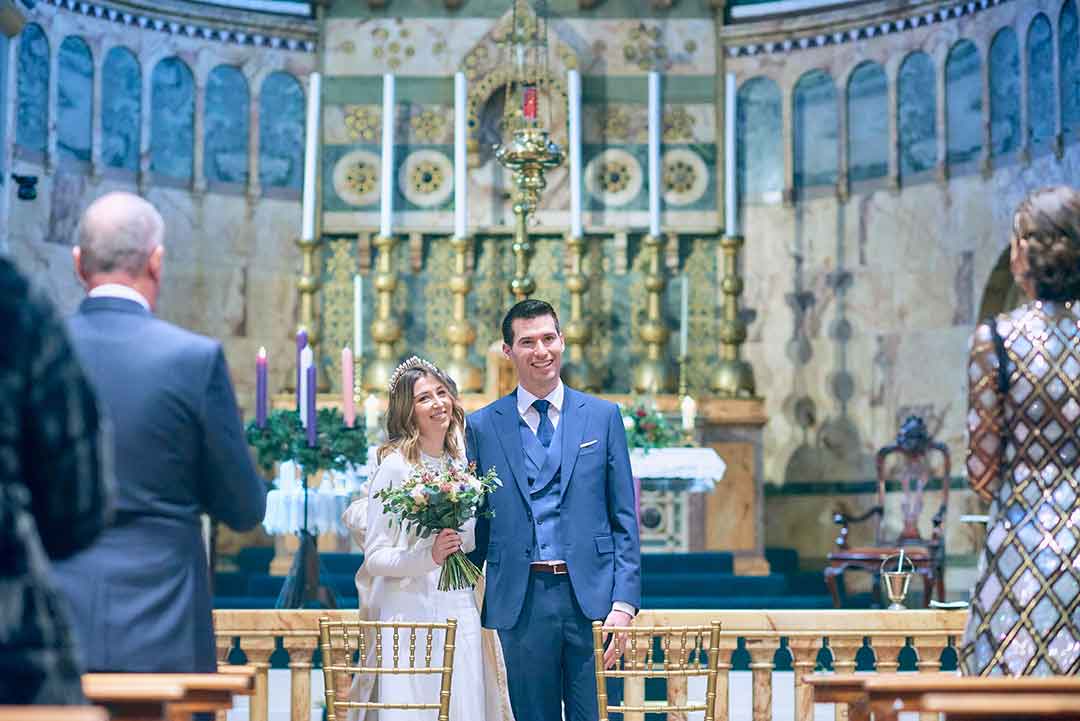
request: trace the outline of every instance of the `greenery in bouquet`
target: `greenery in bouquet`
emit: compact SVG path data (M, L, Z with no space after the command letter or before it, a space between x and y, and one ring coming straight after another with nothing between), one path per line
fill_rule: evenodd
M368 442L365 426L361 422L350 428L345 425L342 414L334 408L324 408L317 411L317 445L309 448L307 441L307 432L302 423L298 412L294 410L275 410L268 415L265 426L259 427L255 421L250 422L246 429L247 442L255 449L258 465L269 473L277 462L294 461L305 469L305 473L320 470L346 471L350 465L357 468L367 462Z
M400 486L384 488L375 495L383 504L384 510L407 530L412 530L423 539L446 529L460 530L469 519L479 516L491 517L491 510L481 510L483 498L502 485L493 468L481 476L477 476L473 464L466 468L449 462L439 469L420 464ZM473 587L480 576L480 571L460 549L443 562L438 586L439 590L457 590Z
M627 443L630 448L640 448L647 452L652 449L663 448L679 445L681 440L680 434L654 406L638 400L627 407L621 407L622 418L627 439Z

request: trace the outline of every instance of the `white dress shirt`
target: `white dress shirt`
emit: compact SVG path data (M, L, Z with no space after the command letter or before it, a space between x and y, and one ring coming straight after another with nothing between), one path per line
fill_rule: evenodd
M107 283L95 287L88 292L88 297L109 297L126 299L136 302L148 311L152 310L148 301L143 295L133 288L125 285L114 283Z
M540 422L539 411L532 405L539 397L518 385L516 393L517 407L520 416L532 431L536 435ZM550 403L548 410L548 416L554 430L558 425L561 415L561 410L564 400L565 388L560 378L556 388L543 398ZM632 617L636 615L636 609L629 604L621 601L614 601L611 609L625 612ZM542 562L553 565L566 563L560 559ZM568 480L563 478L564 483Z

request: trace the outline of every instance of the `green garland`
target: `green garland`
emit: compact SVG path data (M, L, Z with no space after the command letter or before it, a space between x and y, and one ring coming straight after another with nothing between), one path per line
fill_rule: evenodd
M318 470L346 470L350 464L355 468L367 462L368 442L365 426L360 422L351 428L345 426L342 414L336 409L324 408L317 411L317 446L309 447L307 443L307 433L296 410L275 410L269 414L265 427L260 427L253 421L248 424L246 430L247 442L255 449L258 465L268 472L272 471L275 464L287 461L294 461L304 468L306 473Z
M637 401L628 407L622 407L621 411L628 444L629 448L640 448L647 452L651 449L657 449L682 445L680 434L654 406L641 401Z

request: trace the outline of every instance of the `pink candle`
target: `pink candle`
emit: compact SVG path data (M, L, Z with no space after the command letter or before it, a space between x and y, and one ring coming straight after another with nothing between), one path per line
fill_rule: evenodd
M303 406L303 400L301 394L301 388L303 382L300 359L300 355L303 350L308 344L308 335L306 330L301 330L297 333L296 340L296 366L297 370L296 385L296 407L298 412L302 412Z
M256 421L258 427L263 428L266 426L268 397L267 398L268 361L265 347L260 347L257 357L256 366Z
M350 428L354 427L355 423L354 388L354 367L352 350L346 345L342 351L342 411L345 425Z

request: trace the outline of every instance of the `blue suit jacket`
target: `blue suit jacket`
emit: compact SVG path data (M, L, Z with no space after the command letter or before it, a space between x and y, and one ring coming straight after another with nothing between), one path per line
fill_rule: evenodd
M640 551L633 483L624 428L616 404L566 388L560 422L562 441L560 532L574 594L583 612L590 619L603 620L616 600L640 608ZM494 517L477 522L477 547L472 560L488 564L482 620L486 628L507 629L515 625L522 609L532 562L534 528L526 478L515 394L509 394L469 416L466 428L467 455L481 474L494 467L504 485L488 498Z
M255 471L245 439L221 344L162 321L131 300L102 297L85 299L68 326L74 348L114 427L117 520L88 549L54 565L55 584L69 603L85 667L92 670L159 672L213 671L216 667L208 568L199 515L203 512L237 530L247 530L263 520L267 487Z

